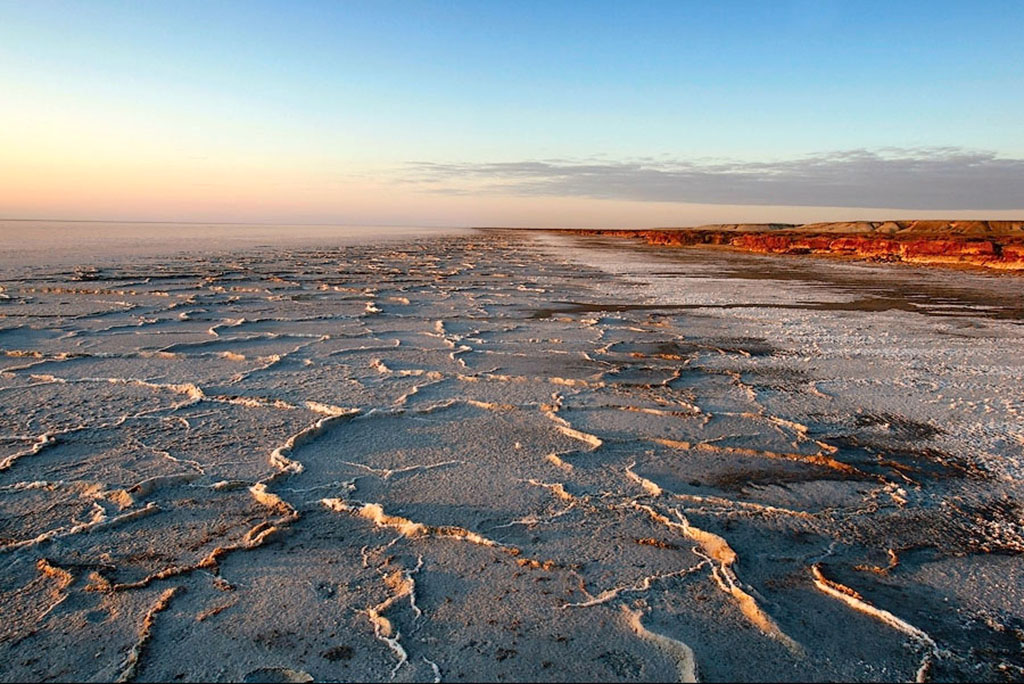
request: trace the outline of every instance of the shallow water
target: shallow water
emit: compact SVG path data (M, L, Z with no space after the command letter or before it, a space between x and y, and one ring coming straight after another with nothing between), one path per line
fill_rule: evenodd
M1021 280L1006 277L685 250L666 251L539 233L488 231L391 239L314 235L261 247L258 241L124 254L6 261L0 304L0 653L3 679L289 679L421 680L908 679L1019 679L1023 674L1021 482L1024 451Z

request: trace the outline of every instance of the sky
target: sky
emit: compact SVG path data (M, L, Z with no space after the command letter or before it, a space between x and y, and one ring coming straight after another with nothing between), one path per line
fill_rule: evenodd
M22 218L424 225L651 226L746 221L793 221L901 218L1024 218L1024 2L767 0L763 2L566 2L230 1L0 0L0 218Z

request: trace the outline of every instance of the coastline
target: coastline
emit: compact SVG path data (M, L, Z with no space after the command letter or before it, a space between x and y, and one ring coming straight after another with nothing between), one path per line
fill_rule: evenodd
M648 245L671 247L707 247L776 255L811 255L862 261L903 263L931 266L978 267L1018 274L1024 273L1024 221L867 221L851 222L800 224L719 224L685 228L627 229L553 229L556 233L644 240Z

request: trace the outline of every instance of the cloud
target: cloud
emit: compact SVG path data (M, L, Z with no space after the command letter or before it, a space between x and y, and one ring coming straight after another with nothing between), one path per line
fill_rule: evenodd
M741 205L817 206L926 210L1003 210L1024 208L1024 159L1000 158L995 153L951 147L888 148L872 151L861 149L817 154L793 160L769 162L718 161L658 161L580 162L553 160L477 163L414 162L407 165L407 180L428 185L435 191L453 194L488 192L533 196L585 197L608 199Z

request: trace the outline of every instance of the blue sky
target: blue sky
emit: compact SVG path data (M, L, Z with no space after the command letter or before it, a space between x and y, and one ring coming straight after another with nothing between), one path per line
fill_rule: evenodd
M457 197L484 221L487 203L566 199L681 204L750 205L743 196L690 188L617 196L613 184L594 192L594 182L520 186L496 175L502 164L558 161L562 176L587 163L615 167L607 182L621 183L622 164L699 168L718 179L718 164L780 164L855 150L902 159L924 157L927 168L976 182L1024 192L1024 40L1024 2L878 2L481 2L0 2L0 158L0 173L35 178L16 198L0 194L0 214L100 212L170 216L190 205L202 216L250 220L265 211L275 219L389 222L423 207L425 220L457 220ZM901 206L886 197L881 208L1003 210L1024 207L1024 201L969 193L955 207ZM854 185L845 204L870 209L884 199ZM60 185L96 184L92 206ZM416 163L446 164L444 177L422 177ZM814 198L783 192L778 203L807 206ZM385 205L400 196L409 208L400 216ZM994 164L961 153L978 153L1006 163ZM197 191L198 180L223 191Z

